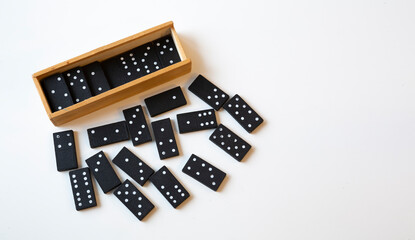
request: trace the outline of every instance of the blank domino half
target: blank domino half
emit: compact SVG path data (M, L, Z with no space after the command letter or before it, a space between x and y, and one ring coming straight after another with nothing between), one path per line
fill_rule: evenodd
M104 193L107 193L115 188L121 184L121 182L108 160L105 155L103 151L101 151L86 160L85 160L89 168L91 169L92 173L100 186Z
M187 102L182 91L180 87L176 87L171 89L153 96L148 98L144 100L151 117L154 117L158 115L171 110L187 104Z

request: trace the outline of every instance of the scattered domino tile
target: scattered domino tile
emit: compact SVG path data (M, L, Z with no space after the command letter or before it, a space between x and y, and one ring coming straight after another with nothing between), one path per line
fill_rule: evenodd
M44 79L42 84L49 102L56 101L55 105L51 104L52 110L56 111L72 104L71 93L77 103L92 96L79 89L91 91L95 95L110 89L111 85L115 87L155 71L181 60L176 49L170 50L169 41L174 45L171 36L144 45L101 63L95 62L81 68L74 68L62 74L56 74ZM97 205L89 169L91 169L99 185L105 193L117 188L114 193L119 200L141 221L155 206L128 180L121 182L104 153L101 151L86 160L88 167L75 170L69 172L76 209L80 210ZM221 124L217 126L215 111L220 109L227 100L230 97L200 74L189 87L191 91L213 108L204 110L177 114L177 119L180 133L184 133L216 128L209 139L234 158L239 161L243 159L251 148L249 144L225 126ZM190 196L188 192L168 169L164 166L156 172L128 149L123 147L112 162L142 186L150 180L175 209ZM153 140L152 139L142 106L138 105L134 107L123 110L125 121L95 127L87 130L91 148L127 140L132 136L134 146ZM181 171L213 190L217 191L227 174L196 155L192 154ZM77 160L73 130L53 133L58 171L62 171L77 168ZM151 123L160 159L164 159L179 155L178 149L170 118L166 118ZM152 117L187 104L180 86L145 99L149 112ZM239 95L235 95L223 107L250 133L264 121ZM64 97L52 95L62 90ZM157 53L153 50L165 52L161 49L175 53ZM129 72L135 69L139 69L134 74ZM63 81L65 77L69 86ZM87 81L92 86L90 90Z
M151 42L150 42L138 47L133 50L137 58L138 65L141 67L141 71L143 75L146 75L156 71L162 68L161 62L156 53L156 50L153 43Z
M80 210L96 206L97 204L95 197L95 194L90 175L89 169L88 167L70 171L69 174L75 204L76 210Z
M71 94L62 74L54 74L42 80L42 86L52 112L56 112L69 106L73 105L73 102Z
M174 88L166 91L145 99L146 100L144 100L151 117L152 117L156 116L160 114L171 110L187 104L187 102L180 87L176 87Z
M89 98L92 97L92 94L89 87L82 69L78 67L67 71L63 73L72 96L75 103L77 103Z
M151 123L155 140L160 158L161 160L164 159L179 155L179 153L174 133L170 119L171 118L168 118L160 120Z
M171 205L175 208L179 206L183 202L190 196L186 189L180 183L167 168L168 167L164 166L155 173L150 177L150 180Z
M104 193L107 193L115 188L121 184L121 182L108 160L105 155L103 151L101 151L86 160L85 160L89 168L91 169L92 173L100 186Z
M192 83L188 88L188 89L206 103L217 111L219 110L228 99L229 95L227 94L208 80L200 74Z
M109 83L111 87L111 88L115 88L124 84L127 82L126 76L125 72L123 75L122 69L123 71L121 64L121 57L119 54L118 56L110 58L102 62L101 61L101 65Z
M222 171L194 154L193 153L181 171L213 190L216 191L225 178L226 174Z
M139 191L127 178L114 192L114 194L140 221L154 209L154 205Z
M186 133L191 132L208 129L213 129L217 127L217 124L215 112L213 109L206 109L208 110L197 111L179 114L177 116L177 121L179 128L179 132L182 133Z
M143 186L154 172L154 170L150 167L143 161L125 147L122 148L122 149L116 156L112 161L112 162L138 183L142 186Z
M125 121L121 121L119 122L113 123L92 128L91 128L87 130L88 134L88 136L91 148L99 147L102 146L122 141L130 139L129 138L129 136Z
M237 94L232 98L224 105L224 109L247 131L250 133L258 127L263 121L263 120L245 101Z
M148 142L153 140L152 139L148 125L141 105L140 105L133 107L123 110L123 114L125 118L128 130L132 140L134 146Z
M94 96L104 92L110 90L110 87L107 79L101 66L99 62L94 62L92 63L87 65L82 68L86 77L92 93Z
M161 61L163 66L166 67L181 61L181 59L174 42L171 35L170 35L163 37L154 41L154 45L155 45L157 50L157 54Z
M62 171L79 168L78 167L76 149L75 145L74 136L74 131L70 130L65 131L53 133L55 152L57 167L57 171Z
M222 124L220 124L217 129L213 132L209 139L211 141L214 143L234 158L239 161L241 161L251 148L251 145L249 144L237 135Z

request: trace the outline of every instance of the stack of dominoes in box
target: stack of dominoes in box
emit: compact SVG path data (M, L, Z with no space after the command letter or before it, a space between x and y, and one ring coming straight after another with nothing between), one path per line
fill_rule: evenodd
M171 35L168 35L108 59L102 62L94 62L85 66L74 68L62 73L57 73L42 80L42 87L52 112L58 111L97 95L159 70L181 61L178 51Z
M93 188L91 176L95 178L104 193L111 192L141 221L154 207L151 201L128 179L122 182L115 172L110 162L102 150L86 160L87 167L78 169L77 157L74 140L74 132L70 130L53 134L55 147L57 166L58 171L76 169L69 172L76 209L79 210L96 206L95 192ZM255 130L264 120L237 94L231 100L227 94L201 75L199 75L189 87L190 91L207 103L212 108L203 110L176 114L179 134L211 129L215 129L208 139L238 161L242 161L251 148L249 144L223 124L217 124L216 113L222 106L249 133ZM137 183L143 187L148 180L153 183L160 192L175 209L190 196L188 192L168 168L164 166L155 172L151 167L124 146L111 162L123 171ZM123 110L125 120L88 129L87 132L91 149L131 139L134 147L153 140L142 105ZM181 171L214 191L218 190L226 175L223 171L196 155L192 154ZM180 155L170 118L165 118L160 120L151 122L151 127L160 160ZM153 117L188 104L180 87L177 87L145 99L145 103L150 116Z

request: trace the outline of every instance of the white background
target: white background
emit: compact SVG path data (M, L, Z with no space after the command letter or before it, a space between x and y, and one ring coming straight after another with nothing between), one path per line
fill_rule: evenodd
M66 1L2 1L0 5L0 73L2 86L0 90L1 119L0 152L1 163L0 172L0 239L274 239L415 239L415 1L232 1ZM86 166L84 160L98 151L89 147L86 128L122 120L122 109L143 103L144 98L177 85L185 89L200 72L231 95L238 93L266 119L264 125L252 134L248 134L222 109L218 114L218 119L255 147L243 162L237 162L208 140L211 131L177 135L181 150L181 156L163 161L159 160L154 142L135 147L128 141L101 148L111 160L125 145L155 169L167 165L193 196L178 209L173 209L151 183L139 188L157 207L143 222L138 221L112 194L103 194L95 183L99 206L85 211L75 211L68 175L56 171L52 132L69 129L75 130L80 165ZM49 122L31 78L33 73L101 46L165 22L173 19L185 51L193 62L192 73L157 88L135 96L58 128ZM229 174L220 192L214 192L182 173L181 169L191 153L196 153ZM209 107L190 92L185 91L189 105L151 119L174 118L177 113ZM121 179L127 176L117 169Z

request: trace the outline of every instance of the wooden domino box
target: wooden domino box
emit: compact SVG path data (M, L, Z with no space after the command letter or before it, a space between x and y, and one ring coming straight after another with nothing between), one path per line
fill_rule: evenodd
M91 51L35 73L32 76L47 114L52 123L56 126L63 124L93 112L111 104L132 96L139 93L164 83L174 79L191 71L191 60L185 54L174 27L173 22L168 22L152 28ZM169 35L171 35L180 58L180 61L135 79L96 95L90 97L82 101L73 103L72 105L53 111L41 83L44 79L53 75L61 73L96 62L102 63L104 61L141 46L145 44Z

